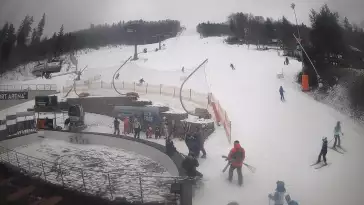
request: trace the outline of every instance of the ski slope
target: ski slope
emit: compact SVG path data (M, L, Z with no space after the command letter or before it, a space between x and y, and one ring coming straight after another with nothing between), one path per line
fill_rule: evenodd
M231 201L236 201L242 204L268 205L268 194L274 192L276 180L285 181L287 191L293 199L302 204L319 205L323 204L338 205L344 204L355 205L364 204L364 177L364 162L361 158L364 154L362 147L364 143L362 126L327 106L319 103L306 94L301 92L298 85L294 84L294 79L301 66L299 62L292 60L289 66L283 66L283 58L278 56L276 51L257 51L252 47L225 45L222 38L214 38L200 39L198 35L182 36L165 41L166 49L158 52L150 52L140 55L140 60L127 63L120 73L120 81L137 81L141 77L151 84L181 85L180 77L187 76L180 71L183 66L190 71L205 59L210 59L204 68L207 75L207 81L204 72L198 71L185 86L201 91L212 91L226 110L232 122L232 140L239 140L246 151L246 162L257 168L257 172L253 174L243 168L244 186L238 188L236 180L231 185L227 180L227 173L220 172L226 163L220 155L226 155L232 146L228 143L223 131L220 129L205 143L208 159L200 159L199 170L205 175L204 187L197 192L194 199L194 205L224 205ZM102 80L110 82L113 74L118 68L133 52L133 47L108 48L78 54L79 68L89 65L81 79L87 79L97 75L102 75ZM316 161L321 147L321 138L325 136L332 140L334 126L338 120L342 122L342 128L345 135L342 139L342 145L348 152L342 155L329 149L327 157L331 165L318 170L314 169L309 165ZM56 83L62 87L69 76L64 76L50 80L31 79L21 83ZM286 92L286 102L281 102L278 91L281 84ZM277 79L276 74L284 67L285 79ZM140 46L139 50L145 47L151 50L158 45ZM236 71L231 71L230 63L234 64ZM20 83L13 80L11 83Z

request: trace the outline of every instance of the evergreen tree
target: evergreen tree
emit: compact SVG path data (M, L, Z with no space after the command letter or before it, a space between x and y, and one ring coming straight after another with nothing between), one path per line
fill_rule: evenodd
M15 29L12 23L8 27L7 31L4 38L1 48L1 54L0 59L1 63L0 66L2 67L4 63L8 61L10 54L14 46L16 39Z
M31 39L31 44L33 45L37 43L38 43L37 35L37 31L36 28L33 28Z
M26 46L27 41L28 43L28 38L31 31L31 26L33 22L33 17L31 17L27 15L21 23L20 27L19 28L17 34L17 45L21 47Z
M343 22L345 30L351 32L353 28L352 26L349 22L348 18L346 17L345 17Z
M38 24L37 29L37 31L36 42L40 42L41 38L43 34L45 23L45 17L46 19L45 12L42 17L42 18Z
M310 40L313 46L316 53L322 56L320 59L323 60L331 55L335 55L342 54L345 50L344 46L343 35L342 29L339 24L339 16L337 12L331 12L326 3L320 10L320 12L316 12L315 10L311 10L310 19L312 25L312 29L310 33Z

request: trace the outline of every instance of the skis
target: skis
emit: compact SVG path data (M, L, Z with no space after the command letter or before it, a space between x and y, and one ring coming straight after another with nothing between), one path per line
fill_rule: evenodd
M244 163L243 164L253 173L257 172L256 171L256 168L248 164ZM228 167L229 167L231 163L229 161L228 163L223 170L224 173ZM227 159L227 156L224 155L221 157Z
M332 163L329 163L325 164L321 164L320 166L316 167L315 168L315 169L319 169L326 166L328 166Z
M341 154L344 154L344 152L339 151L337 148L329 147L330 149L335 151Z

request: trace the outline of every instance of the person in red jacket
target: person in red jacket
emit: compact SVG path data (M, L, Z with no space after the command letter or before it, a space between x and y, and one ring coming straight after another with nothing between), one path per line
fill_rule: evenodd
M227 160L230 161L231 164L229 170L229 178L228 178L231 183L233 176L233 174L234 170L237 169L238 176L238 180L240 187L243 183L242 168L243 162L245 158L245 151L241 146L238 140L234 141L234 148L232 148L228 156Z
M129 125L129 118L127 117L125 117L123 121L124 125L124 128L123 133L125 134L129 134L130 133L129 130L130 130Z

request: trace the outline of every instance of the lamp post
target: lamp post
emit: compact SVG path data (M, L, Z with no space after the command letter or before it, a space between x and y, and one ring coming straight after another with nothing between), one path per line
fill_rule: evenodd
M161 47L162 37L164 41L165 39L166 38L170 36L172 36L172 34L170 33L168 34L157 34L154 36L153 37L157 38L157 40L159 44L159 48L157 49L161 50Z

